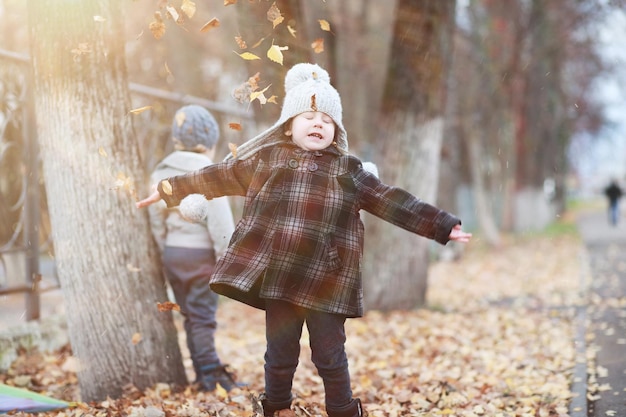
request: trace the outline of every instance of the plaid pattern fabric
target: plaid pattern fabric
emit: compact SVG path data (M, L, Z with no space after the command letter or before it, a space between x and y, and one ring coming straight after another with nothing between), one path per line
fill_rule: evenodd
M211 281L211 288L219 293L262 309L265 299L281 299L306 308L353 317L363 315L363 295L361 273L364 228L359 213L362 209L409 231L445 244L452 227L461 223L459 219L420 200L405 190L384 184L374 175L364 170L361 161L355 157L343 155L333 147L320 151L305 151L290 142L263 150L246 160L231 160L209 166L198 171L169 179L172 190L171 196L164 193L160 184L159 191L169 207L175 206L189 193L202 193L209 199L225 195L245 196L244 210L226 252L219 261Z

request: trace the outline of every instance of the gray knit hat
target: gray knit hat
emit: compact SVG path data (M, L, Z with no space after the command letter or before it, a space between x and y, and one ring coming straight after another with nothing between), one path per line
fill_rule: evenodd
M342 108L341 101L338 91L331 85L329 73L316 64L302 63L293 66L287 73L285 77L285 96L280 117L272 127L244 143L237 148L237 159L246 159L261 149L271 146L284 141L283 125L292 118L304 112L313 111L319 111L325 113L331 117L337 126L336 136L335 140L337 148L346 153L348 152L347 134L342 123ZM230 160L234 156L230 154L225 158Z
M216 144L220 135L219 126L216 120L210 112L202 106L196 105L188 105L179 109L176 113L173 120L171 132L172 138L175 143L176 149L190 151L198 151L197 145L202 145L207 149L213 148Z

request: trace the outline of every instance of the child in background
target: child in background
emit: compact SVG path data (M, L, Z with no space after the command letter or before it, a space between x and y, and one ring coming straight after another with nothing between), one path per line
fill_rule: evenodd
M202 215L193 222L185 220L177 209L168 208L163 202L150 206L149 211L152 234L161 251L164 273L173 291L175 299L183 315L187 342L197 381L201 390L213 391L218 383L228 391L236 385L234 379L221 362L215 349L216 313L219 296L209 288L209 279L214 270L217 261L224 253L234 229L232 211L226 196L208 201L204 200L199 208ZM195 105L189 105L179 109L173 119L171 135L176 149L158 163L150 178L153 184L165 178L186 173L212 164L220 132L216 120L205 108Z
M362 209L409 231L445 244L451 240L468 243L472 235L463 231L458 218L420 200L405 190L384 184L373 174L364 169L361 161L348 153L347 135L342 123L342 107L340 98L325 70L315 64L297 64L288 71L285 80L286 93L280 118L272 127L242 145L224 161L185 175L173 177L159 183L155 192L137 203L138 209L162 200L174 208L188 194L201 193L208 199L226 195L245 196L243 213L226 252L219 262L211 280L211 288L219 293L266 311L265 391L262 401L265 416L292 417L292 382L299 358L302 327L305 322L309 332L312 359L324 384L326 409L329 417L355 417L364 415L360 400L352 397L345 343L345 319L363 316L363 296L361 274L364 229L359 214Z

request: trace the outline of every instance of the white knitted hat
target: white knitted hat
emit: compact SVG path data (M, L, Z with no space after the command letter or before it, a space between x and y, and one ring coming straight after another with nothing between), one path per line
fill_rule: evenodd
M319 111L325 113L331 117L335 123L337 128L335 140L337 148L347 153L348 149L347 133L342 123L342 108L340 96L335 88L331 85L329 74L317 64L301 63L293 66L287 73L285 77L285 96L280 117L274 125L260 134L244 143L237 148L237 159L246 159L263 148L285 141L283 126L287 121L301 113L309 111ZM230 154L225 159L232 159L234 155Z

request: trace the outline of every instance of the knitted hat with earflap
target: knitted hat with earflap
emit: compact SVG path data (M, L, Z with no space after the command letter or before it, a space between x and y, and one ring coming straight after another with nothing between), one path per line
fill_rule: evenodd
M207 149L213 148L216 144L220 135L219 125L211 113L203 107L198 105L188 105L179 109L176 113L172 123L171 134L177 150L191 151L194 152L203 151L202 147L197 147L200 145Z
M335 143L337 148L346 153L348 152L347 134L342 123L342 108L341 101L338 91L331 85L329 73L316 64L301 63L293 66L287 73L285 77L285 96L280 117L276 123L270 128L239 146L236 157L240 159L246 159L262 149L285 141L283 125L292 118L302 113L310 111L317 111L325 113L332 118L336 125ZM230 154L225 159L232 159L234 155Z

